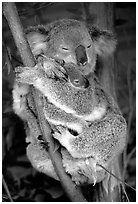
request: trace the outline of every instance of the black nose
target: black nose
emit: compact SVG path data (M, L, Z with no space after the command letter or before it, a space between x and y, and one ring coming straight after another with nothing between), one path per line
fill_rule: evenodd
M82 57L79 62L79 65L86 65L87 61L87 58L83 57Z
M87 59L86 50L84 46L80 45L76 48L75 52L76 54L77 64L80 65L86 65L87 61Z

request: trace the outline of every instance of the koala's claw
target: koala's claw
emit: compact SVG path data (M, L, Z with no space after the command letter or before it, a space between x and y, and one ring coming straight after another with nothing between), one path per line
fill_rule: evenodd
M60 79L67 79L67 75L65 71L62 67L58 68L60 67L56 67L53 72L54 72L55 76L56 76Z
M57 126L56 128L61 134L65 134L64 133L66 129L62 126Z
M16 67L15 69L15 73L16 79L18 81L20 81L21 76L19 76L23 73L24 69L25 68L18 66L20 67Z
M57 59L59 58L55 59L56 62L62 66L64 66L65 62L63 59Z

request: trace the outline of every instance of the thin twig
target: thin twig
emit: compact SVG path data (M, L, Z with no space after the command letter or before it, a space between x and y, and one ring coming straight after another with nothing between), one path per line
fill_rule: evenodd
M136 191L136 189L121 179L119 178L111 172L101 165L100 164L96 164L99 166L104 169L104 170L115 178L123 184L124 184L129 187L135 191Z
M136 152L136 145L128 155L127 158L127 163L129 163L129 161L134 153Z
M2 176L2 182L5 190L7 194L10 201L11 202L13 202L13 200L10 193L9 189L6 182L4 178L4 176Z

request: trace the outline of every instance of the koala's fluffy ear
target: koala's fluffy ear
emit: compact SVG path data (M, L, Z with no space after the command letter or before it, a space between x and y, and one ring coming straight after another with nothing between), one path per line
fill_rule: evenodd
M46 49L47 51L47 40L48 32L45 28L44 26L40 25L38 26L30 27L30 28L26 30L26 34L27 38L28 41L32 51L35 56L39 55L40 54L45 52Z
M103 57L110 55L114 52L116 47L117 41L115 36L112 32L104 30L102 31L97 28L93 27L90 30L89 28L89 32L93 41L95 45L96 53L101 56L105 56Z

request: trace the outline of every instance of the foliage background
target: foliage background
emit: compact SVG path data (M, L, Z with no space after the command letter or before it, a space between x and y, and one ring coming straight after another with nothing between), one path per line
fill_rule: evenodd
M35 201L33 202L42 201L51 201L56 202L69 201L58 182L34 170L31 165L26 156L25 147L26 147L25 140L25 133L22 121L13 113L12 106L12 91L14 79L14 67L20 65L21 60L18 55L10 30L3 15L2 22L3 44L2 66L3 64L2 77L2 114L3 118L2 125L2 147L3 165L3 178L4 184L8 186L9 191L14 201ZM136 186L136 142L136 55L135 57L136 52L135 48L136 42L136 3L114 3L114 18L115 30L118 40L118 44L116 54L116 64L117 70L116 81L116 91L119 105L128 125L128 130L127 147L124 155L124 162L123 175L127 183L134 187ZM20 18L25 29L29 26L48 23L61 18L72 18L80 20L84 20L84 10L87 14L87 23L92 23L93 21L90 9L93 3L74 3L70 2L62 3L30 3L23 2L21 3L16 3ZM126 190L130 201L135 201L135 192L126 186ZM3 184L3 201L9 201L7 193ZM13 65L11 65L7 57L6 52L8 52Z

